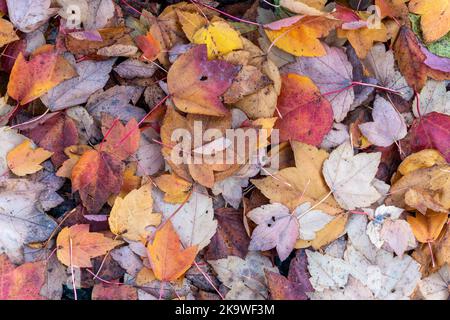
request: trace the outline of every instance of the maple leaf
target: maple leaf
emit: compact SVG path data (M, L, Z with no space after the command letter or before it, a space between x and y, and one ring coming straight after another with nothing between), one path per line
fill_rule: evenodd
M265 273L271 298L275 300L307 300L308 297L306 293L314 291L309 280L309 276L307 270L306 252L298 250L294 258L290 261L289 272L287 278L274 272L268 271Z
M450 30L450 4L448 0L439 0L429 3L423 0L413 0L409 2L409 10L414 13L421 15L421 25L425 41L428 42L433 42L437 40L447 34Z
M436 240L441 232L448 219L448 212L440 213L433 213L427 213L427 215L417 214L416 217L410 216L407 217L407 220L410 225L415 236L418 241L424 243L432 242Z
M58 167L68 158L64 153L65 148L78 144L78 130L74 120L63 113L53 113L55 114L50 114L29 126L23 126L21 128L30 139L46 150L53 152L51 160L56 167Z
M412 111L416 117L420 117L421 115L425 115L432 112L436 112L444 114L450 115L450 91L446 91L446 86L444 81L437 81L430 79L426 83L420 92L420 95L414 99ZM415 106L420 106L418 107L414 107Z
M292 142L291 145L294 152L296 167L291 167L280 170L278 173L260 180L254 179L251 181L264 195L270 199L272 203L280 203L286 206L292 211L299 205L303 203L308 202L315 204L321 202L316 208L317 209L332 215L336 215L342 211L333 197L329 196L325 199L330 190L326 184L322 174L322 167L324 162L328 157L328 153L309 145L298 142Z
M216 260L224 258L228 256L237 256L244 259L247 254L250 241L245 229L243 222L242 212L236 210L231 208L221 208L216 210L215 211L215 217L218 222L217 232L216 232L206 250L205 257L208 260Z
M254 209L247 214L248 217L258 224L252 234L252 239L249 248L251 250L259 250L264 251L276 248L281 261L284 261L289 255L293 249L297 238L299 234L299 225L297 220L294 215L291 215L288 208L278 203L266 205L259 208Z
M208 61L206 45L198 45L187 52L178 58L169 71L168 76L168 88L170 93L177 108L184 112L218 116L224 116L229 112L222 103L219 98L231 85L233 79L237 74L240 68L227 62L218 60Z
M143 53L142 58L145 60L149 61L153 61L157 58L161 51L160 43L156 40L155 39L149 31L145 36L140 35L135 38L135 41L139 48Z
M45 298L40 295L41 286L43 286L46 278L46 265L45 261L29 262L21 265L17 267L10 261L6 255L2 254L0 256L0 300L42 300Z
M350 210L356 209L358 207L363 207L368 206L378 200L381 196L380 192L373 186L375 176L380 162L381 153L373 153L369 154L365 153L354 155L352 147L348 141L333 151L328 159L324 161L323 170L323 174L326 181L337 201L343 208Z
M114 240L106 237L100 233L89 232L89 225L85 224L78 224L62 229L58 236L56 242L57 248L57 257L60 262L67 266L72 266L82 268L88 268L92 267L91 259L105 254L117 246L123 243L122 241Z
M196 245L182 249L180 240L171 222L167 221L163 227L155 233L154 241L150 244L147 247L152 268L156 278L162 281L174 281L184 274L192 265L196 256L198 249Z
M19 54L12 69L8 86L8 95L17 101L22 105L24 105L38 98L65 80L70 79L76 76L76 72L66 59L60 56L53 49L51 45L37 50L30 61L26 61L22 53Z
M374 107L372 113L373 122L367 122L359 125L362 134L369 139L369 141L378 146L386 147L405 137L407 133L407 129L405 121L403 117L395 107L395 106L380 96L377 96L374 103Z
M122 185L122 163L107 153L94 150L89 150L84 153L72 170L72 188L73 192L79 191L83 203L90 213L95 213L99 212L110 196L119 193Z
M18 176L23 176L37 172L43 168L40 164L51 157L54 154L42 148L33 149L31 140L26 140L13 149L7 154L7 158L8 166L13 173Z
M418 287L422 296L427 300L447 300L449 296L448 286L450 282L450 268L447 263L436 272L423 279L419 282Z
M74 66L78 76L63 82L49 91L45 95L41 97L42 102L51 110L55 111L82 104L87 102L88 98L95 92L103 88L107 82L115 60L111 59L112 60L100 61L83 61L78 63Z
M448 129L450 126L450 115L447 115L436 112L431 112L422 117L415 120L414 121L405 139L401 140L401 146L405 153L408 154L425 149L438 149L449 163L450 161L450 130Z
M137 121L133 118L124 126L121 122L116 120L108 114L102 114L102 131L105 138L99 147L99 151L104 151L109 153L119 160L125 160L136 153L139 147L141 137Z
M55 221L44 213L42 209L42 196L44 196L47 188L43 183L35 182L23 179L10 179L0 182L0 228L5 231L0 234L0 253L6 253L11 260L15 263L23 262L23 249L24 244L46 241L57 225Z
M217 222L214 218L214 213L213 204L205 189L196 185L188 199L184 199L185 203L181 205L168 203L164 202L162 193L157 190L153 191L154 207L154 211L162 213L165 221L169 218L179 237L184 247L196 246L200 250L207 246L216 232L217 226ZM174 212L178 212L175 216L171 217Z
M224 285L230 289L225 298L228 299L251 299L256 300L267 299L268 293L264 272L267 271L278 273L277 269L275 268L267 257L263 256L257 252L250 251L244 259L236 256L229 256L223 259L213 260L208 261L217 273L219 279Z
M300 75L304 75L310 78L319 89L322 94L326 94L325 97L331 104L333 108L334 118L338 122L342 121L350 110L355 97L353 88L349 87L351 85L353 78L352 72L353 68L343 50L335 47L329 47L324 44L325 55L321 57L303 57L297 58L295 62L283 67L283 72L295 73Z
M14 28L12 24L8 21L4 19L0 18L0 47L2 47L8 44L17 40L19 40L19 38L15 32L14 33Z
M267 36L272 43L279 48L295 56L304 56L309 57L322 56L327 55L323 45L318 38L321 38L327 36L329 32L337 27L341 22L338 20L333 18L322 16L294 16L292 17L273 22L264 26L264 30Z
M325 135L331 130L333 119L333 111L329 102L321 96L320 91L308 77L301 76L294 74L288 74L282 77L283 84L280 96L278 102L278 109L282 117L276 121L276 128L280 129L280 142L293 140L302 142L313 145L319 145L322 141Z
M223 21L214 21L206 26L201 28L196 31L192 38L192 42L196 44L206 44L208 51L208 59L212 59L216 58L221 55L224 55L232 51L242 49L243 45L242 41L238 32L232 28L229 24Z
M51 4L51 0L7 0L8 13L12 23L21 31L27 33L34 31L44 24L48 21L50 17L57 13L58 9L56 8L50 8Z
M151 185L147 184L136 190L134 190L129 193L123 198L117 197L115 201L108 220L111 231L117 235L121 235L128 240L137 241L141 239L145 239L148 234L147 228L150 226L158 226L161 221L161 215L153 213L153 200L151 194Z

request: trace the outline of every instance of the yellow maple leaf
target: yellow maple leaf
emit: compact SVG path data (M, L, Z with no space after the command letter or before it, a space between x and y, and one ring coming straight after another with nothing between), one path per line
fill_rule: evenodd
M208 58L213 59L218 56L226 54L235 50L243 49L243 43L240 36L238 32L234 29L227 23L223 21L215 21L204 27L200 29L194 34L192 38L192 42L196 44L206 44L208 52Z
M409 10L414 13L421 15L421 26L425 42L434 42L447 34L450 30L450 0L435 0L431 1L427 0L411 0L409 3Z
M116 235L120 235L129 240L138 241L146 237L149 233L146 227L153 226L158 226L161 222L161 214L157 214L153 213L153 201L151 193L151 184L147 184L136 190L132 191L123 198L117 197L112 208L109 219L110 230Z

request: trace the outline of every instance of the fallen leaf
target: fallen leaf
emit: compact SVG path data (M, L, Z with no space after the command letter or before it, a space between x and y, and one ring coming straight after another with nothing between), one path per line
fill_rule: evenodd
M205 252L205 258L208 260L214 260L223 259L229 256L236 256L244 259L247 254L250 241L249 237L247 235L243 222L243 213L230 208L221 208L216 210L215 211L215 217L218 222L217 232L213 237Z
M303 57L297 58L295 62L283 67L283 72L295 73L309 77L318 87L323 96L330 102L333 108L334 118L338 122L342 121L350 110L355 97L353 88L349 87L353 80L352 72L353 68L343 50L335 47L329 47L324 45L325 54L320 57Z
M140 188L129 193L123 198L117 197L112 208L108 221L111 230L114 234L119 235L131 241L138 241L145 238L151 233L146 229L150 226L158 226L161 222L161 215L153 213L153 201L151 193L151 184L146 184Z
M174 102L178 109L184 112L218 116L224 116L229 112L222 103L219 98L231 85L233 79L237 74L240 68L224 61L215 60L207 61L207 50L206 45L199 45L190 50L178 58L171 68L168 74L168 88Z
M447 300L449 296L449 292L448 287L450 283L450 272L449 265L445 264L436 272L421 280L418 285L419 290L421 295L427 300Z
M0 47L2 47L8 44L17 40L19 40L19 38L15 32L14 29L13 25L8 21L4 19L0 18Z
M7 0L7 4L9 16L12 22L16 28L23 32L28 33L34 31L44 24L48 21L50 17L57 13L58 9L56 8L50 8L51 4L51 0Z
M231 290L226 294L226 299L240 299L244 298L251 299L267 299L268 295L264 273L266 270L277 273L277 269L273 267L271 262L267 257L263 256L256 252L249 252L244 259L234 256L229 256L225 259L213 260L208 261L214 269L217 274L220 281Z
M5 126L2 127L0 127L0 138L2 142L0 149L0 175L6 175L9 170L7 162L7 154L16 147L22 143L28 138L20 134L15 130Z
M421 214L416 214L416 217L410 216L407 217L407 220L410 225L415 236L418 241L424 243L432 242L436 240L441 232L448 219L448 212L442 213L429 213L425 216Z
M43 168L40 164L51 157L54 154L42 148L33 149L31 140L26 140L13 149L8 153L6 158L8 163L8 166L13 173L18 176L25 176L37 172Z
M187 198L192 187L192 183L188 182L172 173L173 174L165 174L160 176L155 179L155 182L159 189L165 193L164 201L170 203L183 203Z
M288 208L278 203L269 204L252 210L246 215L258 225L253 231L249 249L264 251L276 248L279 258L284 262L294 248L295 242L299 235L299 223L295 216L290 213Z
M41 288L44 284L46 276L46 265L45 261L31 262L23 264L17 267L10 261L6 255L2 254L0 257L0 300L43 300L44 298L40 293Z
M395 107L396 106L380 96L377 96L374 103L374 107L372 113L373 122L367 122L359 125L362 134L369 139L369 141L378 146L387 147L406 136L407 132L407 127L403 117Z
M20 52L12 69L8 86L8 95L17 101L22 105L24 105L40 97L53 88L65 80L71 79L76 76L76 72L66 59L60 56L50 48L42 52L34 55L28 62Z
M325 48L319 39L326 36L341 23L339 20L323 16L296 16L287 18L265 25L264 30L270 41L277 47L293 55L311 57L322 56L326 55Z
M381 153L373 153L369 154L365 153L354 155L353 149L350 143L346 142L333 151L328 159L324 161L323 169L323 173L325 180L333 193L338 203L344 208L349 210L353 210L359 207L366 207L378 200L382 196L374 186L374 180L380 161Z
M412 110L415 116L418 117L434 112L450 115L450 91L446 91L446 86L444 81L437 81L430 79L426 83L420 92L419 97L414 98Z
M204 44L207 46L208 54L208 59L212 59L216 58L221 55L224 55L232 51L242 49L243 47L242 41L238 32L230 26L227 22L221 21L213 21L206 26L201 28L196 31L192 38L192 42L196 44Z
M89 150L84 153L72 170L72 188L73 192L79 191L84 206L92 213L98 213L111 195L118 194L120 191L122 183L122 164L112 156L105 152L99 152L95 150Z
M296 74L288 74L282 77L282 88L280 96L278 100L278 109L281 116L277 121L276 126L280 131L280 142L289 141L293 140L317 146L322 142L324 137L331 129L333 121L333 111L329 102L321 95L319 90L313 82L308 77L300 76Z
M155 277L159 280L164 281L174 281L184 274L192 265L196 256L198 249L196 245L182 249L180 240L171 222L167 221L163 227L156 232L153 243L149 244L147 248L149 253L150 260Z
M112 283L113 284L108 284L101 282L102 283L95 284L93 288L92 295L92 300L116 300L114 301L123 300L138 300L137 288L129 285L116 284Z
M427 3L422 0L413 0L409 2L409 10L414 13L421 15L421 25L424 36L425 42L433 42L437 40L442 37L450 31L450 3L446 0L438 0L432 3L434 4Z
M57 256L60 262L67 266L71 266L81 268L91 268L92 266L91 259L106 254L106 253L122 243L122 241L114 240L106 237L100 233L89 232L89 225L85 224L81 225L77 224L63 229L58 235L56 242L57 248Z
M92 94L104 87L109 78L109 74L115 61L114 58L110 60L102 61L83 61L76 64L75 67L78 76L63 82L51 90L41 98L42 101L50 110L55 111L85 103Z
M332 215L336 215L342 211L332 195L326 196L330 191L322 175L322 167L324 162L328 157L328 153L309 145L298 142L292 142L291 145L294 151L296 167L292 167L280 170L278 173L260 180L253 179L251 181L264 195L270 199L272 203L280 203L286 206L292 211L299 205L303 203L308 202L315 204L321 202L317 205L316 209Z
M50 217L43 212L41 196L45 194L46 187L43 183L35 182L23 179L10 179L0 182L0 228L5 231L0 234L0 253L6 253L13 263L22 263L24 258L23 255L23 246L26 244L46 241L57 226L56 222Z
M214 218L214 211L211 198L206 193L205 189L195 185L188 200L184 199L185 203L181 205L166 203L163 199L162 193L157 190L153 190L154 210L163 214L163 221L167 221L169 218L179 237L183 246L187 247L196 246L200 250L207 246L216 232L217 226L217 222ZM171 217L174 212L178 212L172 217Z
M156 40L155 39L150 32L144 36L140 35L135 38L135 41L139 48L143 53L142 58L145 60L149 61L153 61L157 58L160 53L161 50L160 43Z

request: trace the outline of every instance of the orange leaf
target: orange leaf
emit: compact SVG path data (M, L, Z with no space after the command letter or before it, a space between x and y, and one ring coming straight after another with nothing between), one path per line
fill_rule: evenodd
M19 53L10 75L10 80L8 84L8 95L17 101L22 105L24 105L40 97L48 91L56 86L65 80L75 77L77 73L67 60L60 56L49 46L45 46L45 48L38 49L36 54L32 57L30 61L25 60L23 54Z
M1 254L0 257L0 300L42 300L43 298L40 294L41 287L44 285L46 274L46 262L42 261L31 263L26 263L17 267L11 263L5 254Z
M60 262L61 262L67 266L72 266L81 268L85 267L88 268L92 267L91 261L90 259L103 255L124 242L111 239L106 237L100 233L89 232L89 224L84 224L82 225L75 225L69 228L67 227L62 230L58 235L57 240L57 256Z
M146 59L144 60L152 61L156 60L161 51L161 49L160 42L155 39L149 31L146 36L140 35L135 38L135 41L140 50L143 52L142 58Z
M183 203L186 199L193 184L177 176L177 175L173 173L171 174L165 174L160 176L155 179L155 182L159 189L161 189L165 194L164 201L171 203Z
M13 26L9 21L2 19L0 19L0 48L7 44L8 44L14 41L19 40L19 38L16 34Z
M197 246L192 246L185 249L181 249L181 243L178 235L169 219L160 230L156 232L155 238L152 244L149 244L147 248L149 253L151 265L156 278L161 281L174 281L184 274L191 266L197 254Z
M450 30L450 1L446 0L435 0L431 1L427 0L411 0L409 3L409 8L411 12L421 15L421 26L424 38L426 42L434 42L447 34Z
M121 189L123 179L122 175L123 167L121 162L106 152L99 152L95 150L89 150L84 153L72 170L72 186L73 192L79 191L83 204L90 213L98 213L111 195L115 195L119 193Z
M288 18L266 25L265 28L265 32L271 42L277 47L296 56L308 56L306 57L322 56L326 54L326 52L319 39L319 38L327 36L329 32L339 26L341 21L323 16L297 16L295 17Z
M431 212L424 216L424 215L417 213L416 217L410 216L407 217L407 221L411 226L413 232L418 241L423 243L432 242L436 240L441 232L448 219L448 213L439 213Z
M99 149L108 152L119 160L124 160L131 156L138 150L141 137L137 122L133 117L125 126L118 120L114 120L114 118L107 114L102 114L102 132L105 137L105 141L100 145Z
M50 158L54 154L42 148L33 149L32 145L30 140L26 140L12 150L7 154L7 160L8 166L13 173L18 176L24 176L28 174L32 174L42 169L41 163Z

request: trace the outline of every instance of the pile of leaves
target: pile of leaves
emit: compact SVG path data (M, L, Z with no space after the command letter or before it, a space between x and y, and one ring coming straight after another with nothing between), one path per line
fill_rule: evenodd
M450 229L447 222L450 204L450 94L447 90L450 77L450 1L404 0L348 1L304 0L250 1L224 5L214 1L166 2L94 0L0 0L0 299L203 299L449 299ZM177 164L171 160L173 131L180 128L192 133L196 122L201 120L204 130L278 130L280 142L277 146L264 141L236 156L246 164ZM205 156L228 149L221 139L213 140L192 151ZM256 164L250 160L255 152L265 148L270 156ZM374 3L379 10L376 20L365 9ZM279 158L279 171L270 170L274 157Z

